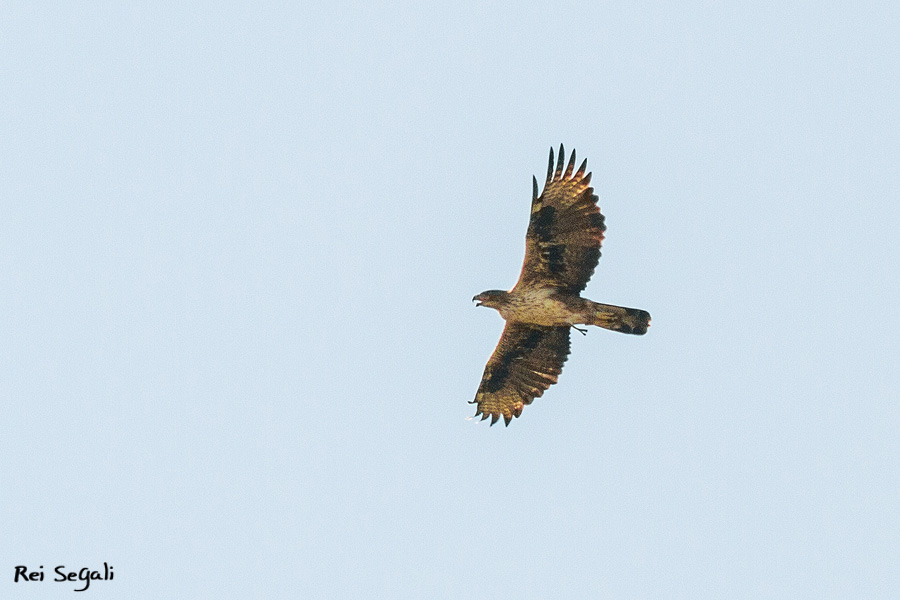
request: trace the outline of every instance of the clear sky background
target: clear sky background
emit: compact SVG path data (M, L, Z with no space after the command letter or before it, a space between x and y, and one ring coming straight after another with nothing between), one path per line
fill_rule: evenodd
M114 564L115 580L91 585L92 598L895 598L900 596L900 40L900 8L894 2L336 3L4 3L0 8L0 510L0 597L71 598L73 584L12 582L15 565L82 568ZM562 143L587 159L609 230L588 298L650 310L654 324L643 338L598 330L577 336L561 380L507 428L467 420L482 371L503 327L497 312L472 306L473 294L514 285L522 261L533 173L542 181L549 148Z

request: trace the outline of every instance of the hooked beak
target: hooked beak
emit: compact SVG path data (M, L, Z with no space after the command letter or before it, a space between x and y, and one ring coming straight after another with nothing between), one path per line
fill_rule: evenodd
M473 302L476 302L476 307L482 306L483 304L480 300L480 295L476 295L473 299L472 298Z

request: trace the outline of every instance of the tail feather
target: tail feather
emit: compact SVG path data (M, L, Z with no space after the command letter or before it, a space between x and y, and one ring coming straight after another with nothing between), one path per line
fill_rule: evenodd
M650 314L644 310L597 303L591 303L594 310L593 320L587 325L595 325L607 329L624 333L639 335L645 334L650 324Z

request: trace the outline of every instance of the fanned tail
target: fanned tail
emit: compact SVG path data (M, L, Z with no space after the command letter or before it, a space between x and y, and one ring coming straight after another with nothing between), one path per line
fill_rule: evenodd
M594 311L593 320L586 324L597 326L614 331L631 334L642 335L646 333L650 323L650 314L644 310L597 303L591 304Z

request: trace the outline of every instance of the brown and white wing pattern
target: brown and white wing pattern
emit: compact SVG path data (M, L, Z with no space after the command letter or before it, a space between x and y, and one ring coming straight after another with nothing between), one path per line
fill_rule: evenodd
M508 322L499 342L487 364L476 397L471 403L477 404L476 416L481 415L483 420L491 416L491 426L502 416L507 427L513 417L520 417L524 406L530 403L556 382L570 351L570 327L545 327L516 322Z
M551 147L546 183L539 197L536 177L533 183L533 196L530 221L526 238L526 254L520 277L515 289L521 290L531 287L554 287L564 292L578 294L584 289L598 262L605 229L604 218L597 205L598 199L590 185L591 173L585 174L586 159L575 172L575 151L563 171L565 154L561 144L558 159L554 169L554 153Z

